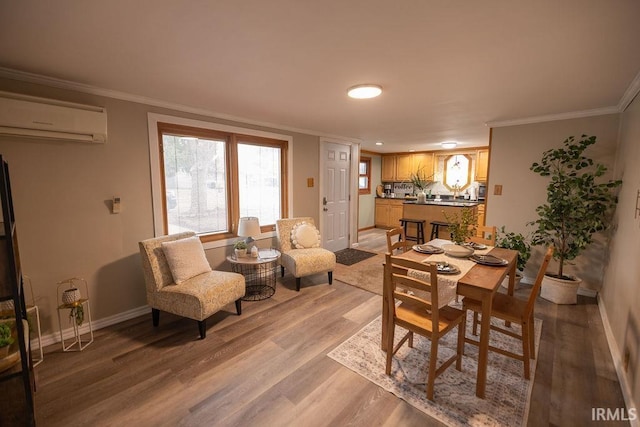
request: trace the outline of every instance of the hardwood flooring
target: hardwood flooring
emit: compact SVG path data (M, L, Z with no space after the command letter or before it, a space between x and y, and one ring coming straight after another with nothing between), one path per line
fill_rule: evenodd
M196 322L161 312L159 328L153 328L150 314L96 331L94 343L80 353L63 353L58 344L46 348L44 362L36 368L37 382L36 404L38 426L112 426L125 424L140 426L420 426L441 424L401 400L327 357L328 352L381 313L381 297L335 280L329 287L325 274L303 279L301 292L295 292L295 280L288 275L278 281L276 294L266 301L243 302L243 315L235 316L233 305L209 319L207 338L200 341ZM581 297L577 306L557 306L540 299L535 312L544 322L529 418L530 426L581 426L590 424L593 407L620 408L624 405L595 300ZM361 234L360 249L385 250L384 231L369 230Z

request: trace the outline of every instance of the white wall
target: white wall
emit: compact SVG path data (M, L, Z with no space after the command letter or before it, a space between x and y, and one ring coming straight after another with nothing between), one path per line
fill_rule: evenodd
M506 127L494 128L492 132L489 179L487 188L486 225L506 226L509 231L522 232L525 236L533 231L533 227L525 225L537 218L535 208L546 201L546 179L530 171L531 164L541 159L543 151L561 146L563 141L571 135L578 137L584 134L597 136L597 143L587 149L585 154L609 168L608 179L613 176L618 136L619 114ZM594 293L601 287L604 265L606 258L606 236L600 235L596 240L576 261L576 265L566 268L568 274L578 275L583 281L582 288ZM543 248L534 248L532 257L525 270L525 277L529 279L534 278L542 256ZM497 183L503 187L501 196L494 195L494 187ZM549 265L551 271L557 268L556 262Z
M9 165L18 233L20 256L24 273L31 277L45 335L58 331L56 284L61 280L77 276L89 281L92 319L96 321L146 306L146 297L138 245L138 241L154 236L151 194L151 176L147 121L148 111L291 135L293 139L293 184L289 194L293 196L293 215L314 217L317 223L319 214L319 186L307 187L307 177L319 183L319 137L206 117L95 95L0 78L0 90L106 107L108 114L108 142L104 144L87 144L0 136L0 151ZM207 257L213 268L225 270L230 268L224 257L232 252L230 246L207 250ZM110 201L113 196L121 197L123 211L119 214L111 214ZM269 240L258 244L268 247L276 242ZM63 330L71 327L63 317Z
M604 306L609 323L615 339L615 348L624 362L626 353L629 361L628 367L622 369L625 373L635 407L640 409L640 212L636 212L640 187L640 99L636 99L623 114L620 132L620 142L615 171L615 177L624 180L619 195L619 203L616 215L617 230L612 238L610 248L610 258L607 263L603 286L601 292L601 302Z

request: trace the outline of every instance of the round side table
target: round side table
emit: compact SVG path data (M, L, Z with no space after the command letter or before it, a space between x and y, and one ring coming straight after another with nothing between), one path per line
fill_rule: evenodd
M258 258L249 256L243 257L236 257L235 255L227 256L227 261L231 262L232 271L241 274L245 277L246 287L246 293L242 300L247 301L257 301L267 299L274 295L276 288L276 283L278 260L280 256L280 252L274 249L259 250Z

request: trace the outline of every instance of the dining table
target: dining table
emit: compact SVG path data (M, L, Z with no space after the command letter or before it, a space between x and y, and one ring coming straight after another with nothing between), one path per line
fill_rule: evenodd
M493 298L508 273L509 277L508 294L513 295L518 252L510 249L494 247L487 247L484 253L506 260L506 264L499 266L475 264L457 280L456 289L457 295L481 301L482 305L479 344L476 384L476 397L485 398L490 330L492 304ZM382 321L382 349L385 350L386 334L386 327L388 320L388 306L389 302L386 290L383 294ZM422 262L427 262L436 255L429 255L412 249L406 252L394 255ZM386 272L383 281L384 290L389 284ZM450 262L455 264L456 258L450 257Z

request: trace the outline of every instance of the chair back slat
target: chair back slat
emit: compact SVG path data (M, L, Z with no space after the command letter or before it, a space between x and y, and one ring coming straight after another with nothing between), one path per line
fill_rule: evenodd
M473 236L468 239L471 242L484 244L490 246L496 246L496 226L486 226L478 225L476 228L476 236Z
M397 227L392 229L391 229L386 232L387 248L389 253L393 255L397 251L401 253L407 252L410 247L409 243L406 239L403 227Z
M393 256L389 253L386 254L385 273L387 280L385 280L387 297L392 303L388 304L390 319L395 318L395 304L392 302L396 300L424 307L425 313L429 313L433 324L438 324L439 318L439 309L432 310L431 307L438 307L438 291L437 268L436 263L423 263L399 257ZM416 278L408 276L409 270L414 270L430 274L430 282L426 282ZM419 296L425 293L430 294L431 302Z
M529 316L532 312L534 308L535 302L541 286L542 281L546 272L548 265L552 257L554 252L554 246L549 246L547 250L539 270L528 300L527 303L525 316Z

